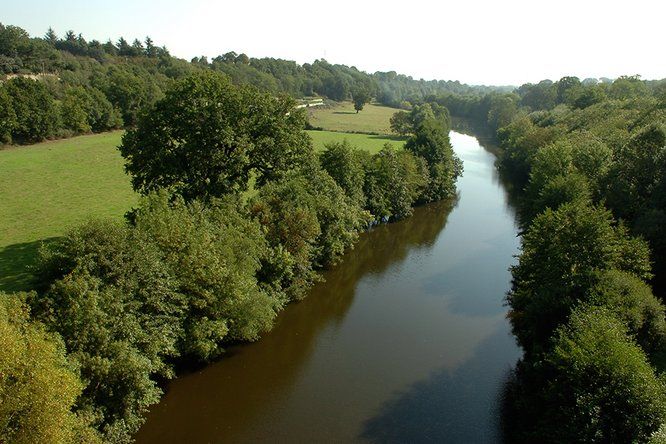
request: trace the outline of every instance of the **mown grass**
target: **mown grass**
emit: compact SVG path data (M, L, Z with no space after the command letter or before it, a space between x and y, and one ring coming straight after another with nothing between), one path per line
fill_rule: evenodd
M120 219L137 202L138 196L132 190L129 177L124 173L123 160L116 148L120 143L122 131L42 143L34 145L0 150L0 195L2 199L0 206L0 291L12 291L30 289L32 275L29 268L34 264L39 246L44 242L61 236L70 228L92 217L111 217ZM359 148L373 152L379 151L385 142L392 142L396 148L403 146L404 141L398 138L360 134L349 134L326 131L309 131L316 149L321 151L326 143L347 139L351 143Z
M390 143L396 148L403 148L406 139L398 136L361 134L355 133L349 133L329 131L308 131L313 141L315 149L320 150L324 149L325 144L332 142L341 142L345 139L354 146L358 148L372 153L376 153L383 147L385 143Z
M400 110L385 106L370 104L366 104L363 110L357 114L351 102L342 102L332 107L316 107L308 110L310 123L312 126L332 131L351 132L382 134L392 134L390 127L390 119L395 112Z
M121 217L136 202L137 198L123 169L123 159L115 148L120 142L122 131L114 132L36 144L32 146L12 148L0 151L0 194L2 201L0 208L0 290L8 291L29 288L30 280L29 266L33 263L39 245L42 241L62 235L67 229L91 217Z

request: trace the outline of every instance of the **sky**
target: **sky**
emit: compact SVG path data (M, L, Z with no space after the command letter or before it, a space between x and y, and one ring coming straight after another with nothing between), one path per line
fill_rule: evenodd
M90 40L116 40L122 35L129 41L149 35L157 45L166 45L172 55L187 59L203 55L210 58L232 51L254 57L276 57L304 63L324 58L330 62L349 65L368 72L393 70L416 78L450 80L471 84L514 85L546 79L556 80L566 75L615 78L621 75L641 75L645 80L666 78L665 37L662 20L666 13L664 1L530 0L460 0L454 1L394 0L272 1L246 0L225 1L181 0L143 1L121 0L34 0L0 0L0 22L19 26L40 37L51 25L60 36L70 29Z

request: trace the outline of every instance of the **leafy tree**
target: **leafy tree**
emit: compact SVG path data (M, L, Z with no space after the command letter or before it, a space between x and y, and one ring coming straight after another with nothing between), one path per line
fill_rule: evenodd
M371 98L370 92L364 88L360 87L354 88L351 93L352 95L352 100L354 104L354 107L357 113L363 109L364 105L370 102Z
M135 214L136 230L159 249L162 262L166 265L179 293L184 295L183 332L179 339L179 350L204 362L222 354L224 342L256 340L260 334L269 329L283 301L279 295L266 291L258 284L256 276L263 260L269 253L259 224L249 219L239 207L239 202L231 200L215 201L206 206L196 201L187 204L181 199L176 199L172 204L164 193L147 197Z
M198 198L207 199L247 189L250 177L254 174L258 186L279 177L313 154L310 141L304 130L304 114L294 110L294 101L289 98L264 94L251 87L235 87L223 76L205 72L193 75L179 82L151 109L140 120L137 128L126 133L119 151L127 161L126 169L131 174L134 188L142 193L161 188L165 188L188 199Z
M60 443L96 443L101 441L95 431L85 422L84 418L71 412L84 386L66 358L60 338L46 331L42 325L29 319L29 309L24 301L26 294L11 295L0 293L0 387L0 442L27 444L39 442Z
M0 87L0 143L12 143L12 135L17 125L17 117L13 107L11 98L7 93L5 89Z
M46 293L30 301L33 311L39 319L62 336L70 357L79 367L86 385L77 406L79 412L94 419L107 442L126 442L138 429L148 406L158 401L161 392L153 376L171 377L173 372L166 359L178 355L177 341L182 335L179 321L183 307L183 296L178 293L174 276L161 260L159 250L137 232L113 221L92 221L73 230L64 238L42 253L39 276Z
M41 82L26 78L20 77L7 81L4 87L11 101L16 118L16 125L13 131L13 140L21 142L37 142L54 135L59 122L59 115L54 102L45 85Z
M629 332L648 355L657 357L666 350L666 331L665 308L659 300L654 295L650 286L633 274L616 270L595 272L592 285L584 299L587 304L605 308L625 324Z
M572 92L580 88L581 83L578 77L572 76L567 76L560 79L556 84L556 99L558 103L567 103Z
M425 160L429 169L429 183L420 200L426 202L434 201L453 196L455 192L455 181L462 173L462 163L452 150L447 127L444 120L431 117L427 115L421 117L417 114L415 120L416 133L405 143L405 149Z
M547 182L539 192L538 197L531 201L532 205L530 216L533 217L548 208L556 211L563 204L579 201L585 204L591 204L592 198L589 183L585 177L578 173L574 172L566 175L558 175Z
M326 171L354 202L363 207L365 198L363 191L363 187L365 176L364 166L366 153L354 148L346 139L342 142L332 142L325 145L325 149L320 156L321 167Z
M405 136L413 132L414 129L408 112L402 111L398 111L394 113L390 120L390 126L392 131L402 136Z
M428 188L430 181L428 166L423 158L417 157L406 151L396 151L388 142L366 165L364 190L366 197L366 208L378 219L391 217L402 218L411 215L412 207Z
M551 442L644 442L666 421L666 388L663 381L657 377L647 361L641 349L628 337L625 326L604 309L576 310L567 325L558 330L551 352L545 358L545 371L552 375L552 382L544 387L546 407L541 416L541 429Z
M336 263L345 251L354 244L358 237L358 231L367 225L370 218L368 213L364 211L348 197L329 175L314 162L305 166L304 170L290 172L283 180L270 182L260 189L258 194L251 203L251 213L266 229L266 237L273 250L272 257L268 258L262 272L263 280L284 291L290 300L302 298L306 289L317 279L316 269Z
M513 286L507 298L510 308L509 316L514 334L528 354L537 352L547 346L548 339L554 330L565 321L570 312L584 296L593 283L592 276L598 270L616 269L632 273L644 279L651 278L648 246L644 241L629 237L625 228L621 226L614 226L610 213L606 210L594 208L583 202L578 201L562 205L555 211L549 209L535 218L522 240L522 251L518 264L512 268Z

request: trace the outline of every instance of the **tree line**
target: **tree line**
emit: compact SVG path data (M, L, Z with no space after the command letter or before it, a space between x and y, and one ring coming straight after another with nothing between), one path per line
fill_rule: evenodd
M23 144L124 127L133 127L137 122L139 110L156 102L175 81L196 72L208 70L224 73L236 84L248 84L273 94L284 93L296 98L318 95L335 101L354 100L359 110L374 97L381 104L406 108L430 95L445 92L464 93L472 90L487 91L493 87L470 87L459 82L418 80L393 72L368 74L355 68L320 60L300 65L292 61L272 58L253 58L231 51L213 58L195 57L189 62L172 56L165 47L156 45L150 37L130 43L122 36L117 42L89 40L71 30L60 38L52 28L42 37L32 37L20 27L0 24L0 74L6 78L0 86L0 144Z
M181 79L166 90L163 97L140 113L135 127L124 135L120 148L135 190L143 195L138 207L127 213L125 221L90 220L41 250L34 292L1 295L0 300L0 331L4 346L0 348L0 442L131 442L148 407L158 401L161 393L159 382L174 377L180 362L206 363L221 356L229 344L256 340L273 325L284 305L304 297L313 283L321 279L318 270L335 263L357 241L359 233L376 223L411 215L412 206L455 196L455 180L462 172L462 164L454 154L448 139L449 123L446 111L429 105L422 106L404 151L387 146L373 156L346 143L333 143L317 154L305 130L305 110L296 110L294 98L262 91L250 85L237 86L224 75L207 69Z
M519 261L512 269L512 286L507 296L510 324L524 354L505 393L504 429L508 442L666 442L666 387L664 380L666 341L665 308L663 298L665 272L666 182L666 82L645 82L634 76L599 82L572 77L523 85L513 93L478 96L444 96L431 98L436 103L446 104L454 115L469 117L494 130L501 147L500 168L519 191L522 237Z

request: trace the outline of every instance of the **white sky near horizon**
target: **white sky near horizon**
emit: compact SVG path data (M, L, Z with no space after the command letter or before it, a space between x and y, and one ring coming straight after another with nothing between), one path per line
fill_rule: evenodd
M666 2L651 0L615 1L577 0L537 1L515 0L493 1L471 0L449 1L338 0L323 2L294 0L274 1L213 1L49 0L26 1L0 0L0 22L19 26L40 37L51 25L60 36L70 29L90 40L117 40L120 35L131 41L149 35L157 44L166 46L173 55L190 60L193 56L206 55L210 58L233 50L254 57L276 57L304 63L323 57L330 62L354 66L368 72L393 70L416 78L454 80L470 84L515 85L547 79L556 80L568 74L582 78L640 74L645 80L666 78L665 33Z

